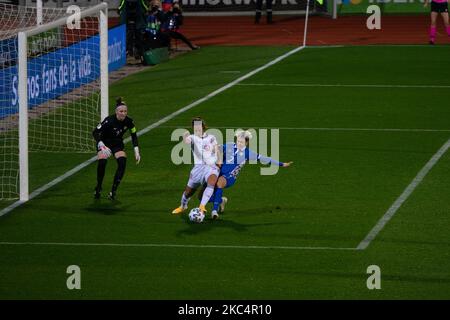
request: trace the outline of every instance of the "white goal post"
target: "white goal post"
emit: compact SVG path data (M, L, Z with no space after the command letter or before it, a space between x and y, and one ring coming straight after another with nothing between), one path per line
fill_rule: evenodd
M20 201L28 201L29 197L29 91L28 84L29 38L57 28L64 28L68 23L68 18L64 17L55 21L32 28L18 33L18 57L17 61L18 71L18 82L17 86L19 110L19 197ZM100 96L100 119L94 119L97 121L105 118L108 114L108 20L107 3L102 3L92 7L79 11L79 19L99 14L98 24L100 63L99 62L100 72L99 80Z

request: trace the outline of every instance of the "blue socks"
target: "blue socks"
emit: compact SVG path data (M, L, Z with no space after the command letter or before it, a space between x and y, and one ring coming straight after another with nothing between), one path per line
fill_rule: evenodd
M218 211L219 207L219 206L222 202L222 198L223 190L222 188L216 188L214 195L213 207L213 211Z

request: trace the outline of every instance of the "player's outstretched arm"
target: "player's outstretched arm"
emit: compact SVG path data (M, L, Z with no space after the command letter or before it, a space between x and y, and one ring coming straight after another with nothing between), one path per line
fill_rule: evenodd
M292 165L294 163L291 161L289 162L284 162L282 166L283 167L288 167Z
M249 160L256 160L260 162L262 164L273 164L277 166L284 167L285 167L285 163L281 162L278 161L269 157L261 155L251 150L249 150ZM290 166L292 162L287 165L288 166Z

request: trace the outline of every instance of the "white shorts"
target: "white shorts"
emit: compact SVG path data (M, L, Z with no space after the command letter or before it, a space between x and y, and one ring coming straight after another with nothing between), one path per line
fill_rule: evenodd
M195 165L191 171L187 185L189 187L193 189L195 189L207 182L208 178L212 175L215 174L218 178L219 174L219 170L217 166L211 166L203 164L201 165Z

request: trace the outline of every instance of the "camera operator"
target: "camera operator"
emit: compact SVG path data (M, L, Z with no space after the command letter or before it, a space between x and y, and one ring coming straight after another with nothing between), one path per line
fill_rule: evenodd
M199 47L193 44L181 33L179 31L180 26L183 24L183 19L182 10L180 5L176 0L172 6L166 14L164 22L161 26L161 30L163 34L167 35L169 38L181 40L193 50L199 49Z
M161 9L161 3L155 0L151 2L151 6L148 12L146 20L145 37L144 45L146 50L153 48L169 47L170 41L169 37L161 32L161 24L165 22L166 16Z
M126 24L127 26L126 45L127 55L131 55L139 58L142 54L142 36L145 29L146 23L146 14L148 7L146 0L121 0L118 9L120 16L120 20L121 24Z

